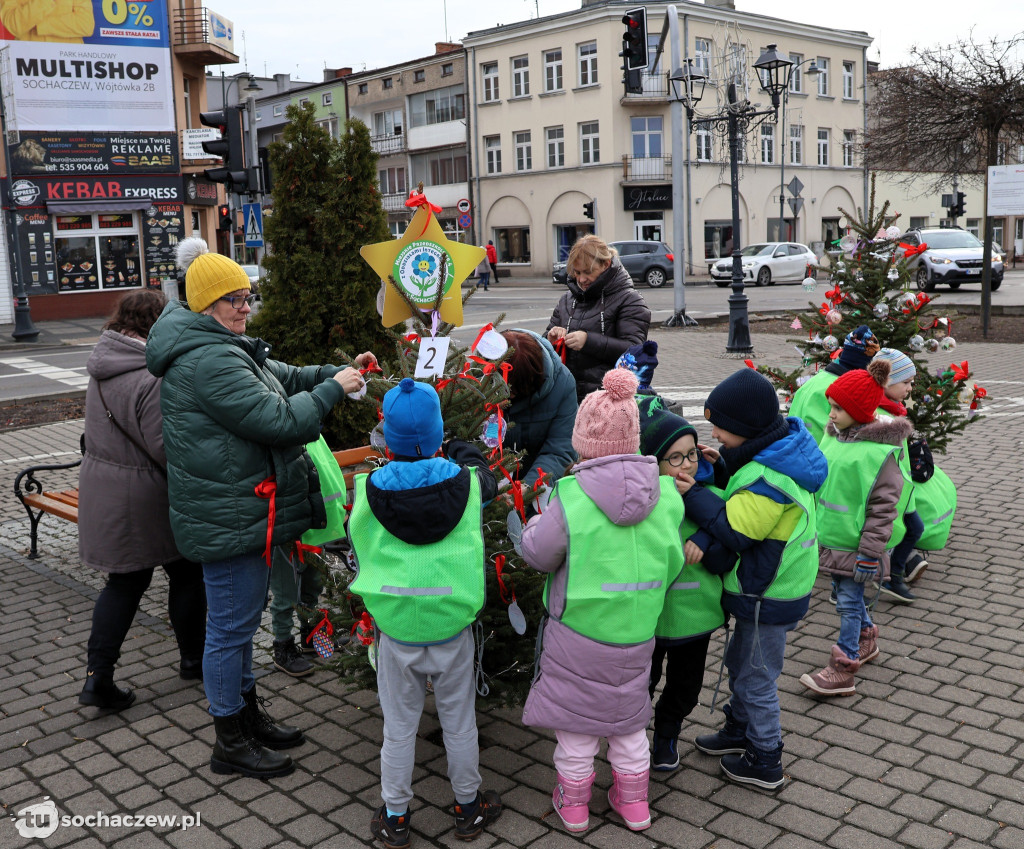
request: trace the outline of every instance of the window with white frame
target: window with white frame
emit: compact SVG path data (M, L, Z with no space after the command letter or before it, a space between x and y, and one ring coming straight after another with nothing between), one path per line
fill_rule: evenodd
M695 124L696 136L696 161L709 162L712 158L712 153L713 137L710 125L705 122L698 122Z
M775 125L766 123L761 126L760 160L762 164L774 164L775 131Z
M694 71L703 75L710 80L711 76L711 49L710 40L703 38L695 38Z
M514 137L516 164L516 171L527 171L532 170L532 154L531 131L522 131L514 133Z
M495 102L500 99L499 90L499 86L498 67L497 63L488 63L481 66L483 97L483 102Z
M468 178L468 159L464 148L453 148L449 149L410 157L411 174L409 182L414 185L422 181L426 186L449 185L466 182Z
M793 63L791 70L789 81L789 92L796 94L803 93L803 79L802 70L800 66L803 60L802 54L790 53L790 58Z
M443 123L465 119L465 99L463 83L412 95L409 99L410 113L410 127L416 127Z
M546 128L545 133L546 138L547 164L548 168L564 167L565 161L564 128L561 126Z
M306 97L300 97L298 102L300 106L301 106L305 105L309 103L309 99Z
M856 138L856 131L852 130L845 130L843 134L843 144L842 148L843 164L844 167L854 167L854 149Z
M733 83L738 87L742 86L746 77L748 63L746 59L747 55L746 45L739 42L730 42L727 46L728 67L727 74L727 78L729 82Z
M273 113L274 117L282 117L284 110L283 104L275 104L273 107Z
M328 106L332 105L333 101L333 97L331 92L323 92L322 95L322 106Z
M483 141L485 150L485 157L487 174L492 175L501 173L502 169L500 136L496 135L484 137Z
M401 135L403 131L403 113L401 109L373 113L372 119L373 131L375 136L394 136Z
M407 191L406 174L405 166L381 169L378 172L379 187L382 194L403 194Z
M580 158L581 164L595 164L600 161L599 148L599 122L593 121L579 124L580 136Z
M790 164L802 164L802 150L803 128L801 125L790 125L789 130L789 158Z
M663 156L663 120L662 116L631 116L632 154L634 158L659 158Z
M562 51L560 49L545 51L544 56L545 92L553 92L562 90L563 84Z
M598 84L597 45L595 41L577 45L578 67L578 84L581 87Z
M843 61L843 68L842 82L843 92L843 99L854 99L855 95L855 67L853 62Z
M521 56L512 58L512 97L523 97L528 96L530 92L529 73L529 60L527 56Z
M826 128L818 128L817 133L817 164L820 166L829 166L829 143L830 131Z
M828 96L829 92L829 59L819 56L816 60L816 64L819 70L817 77L817 94L820 96Z

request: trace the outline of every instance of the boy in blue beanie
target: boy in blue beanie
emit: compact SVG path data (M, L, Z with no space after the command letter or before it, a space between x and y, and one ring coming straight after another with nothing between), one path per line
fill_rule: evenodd
M359 572L351 587L373 617L378 638L377 671L379 700L384 718L384 740L381 752L381 790L384 803L373 815L370 832L389 849L404 849L410 845L409 823L416 736L424 704L427 680L431 679L448 761L448 772L455 795L456 838L471 840L503 812L497 792L480 792L479 754L475 713L473 624L485 600L485 560L481 518L482 505L495 497L498 487L483 455L474 445L457 440L448 441L441 456L444 426L437 394L431 385L405 378L385 395L382 406L384 438L394 460L368 475L355 478L355 494L348 529Z
M735 620L735 632L725 656L732 695L724 710L727 719L721 731L695 738L697 749L722 758L721 767L728 779L773 790L783 785L782 744L777 679L781 675L787 634L805 616L818 567L814 493L827 477L827 463L815 441L799 419L781 417L776 392L769 381L752 369L741 369L719 384L706 399L704 415L713 425L712 436L722 444L721 454L730 476L723 500L683 473L677 477L677 489L683 493L686 515L718 542L740 555L736 567L724 575L722 606Z

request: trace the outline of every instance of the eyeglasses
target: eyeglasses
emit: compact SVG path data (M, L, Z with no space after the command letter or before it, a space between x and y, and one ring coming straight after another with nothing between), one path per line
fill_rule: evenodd
M246 296L225 296L218 299L218 300L228 302L233 309L240 310L245 305L252 306L256 299L256 295L251 294Z
M695 464L701 459L702 454L699 449L695 448L686 453L676 452L666 457L665 460L671 467L678 467L682 465L685 460Z

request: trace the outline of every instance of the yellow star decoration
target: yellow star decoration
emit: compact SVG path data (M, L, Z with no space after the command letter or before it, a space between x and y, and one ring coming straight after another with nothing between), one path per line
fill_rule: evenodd
M447 239L436 218L427 206L419 206L401 239L362 246L359 253L384 281L390 275L417 305L427 312L435 301L439 285L444 285L444 294L440 306L440 319L454 325L461 325L463 321L461 285L485 256L485 250L479 246L467 245ZM411 317L408 306L390 284L386 283L382 320L384 326L389 327ZM447 254L447 280L440 281L440 257Z

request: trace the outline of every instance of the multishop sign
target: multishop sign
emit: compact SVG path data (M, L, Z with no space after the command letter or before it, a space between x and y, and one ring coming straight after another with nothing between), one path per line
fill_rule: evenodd
M73 201L89 201L149 199L164 201L181 201L183 197L183 188L180 176L133 178L83 178L18 180L12 185L10 193L12 203L19 207L41 206L50 202Z

